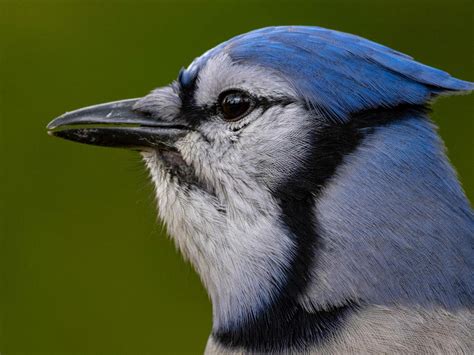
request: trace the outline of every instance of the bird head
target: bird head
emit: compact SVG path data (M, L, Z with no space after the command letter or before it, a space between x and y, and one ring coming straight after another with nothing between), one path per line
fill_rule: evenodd
M278 313L280 309L292 306L308 287L323 244L322 232L315 210L330 180L338 175L338 168L374 128L404 117L422 113L427 102L442 93L473 90L473 84L456 79L444 72L418 63L410 57L360 37L315 27L273 27L254 31L234 38L208 51L180 72L176 81L143 97L93 106L67 113L51 122L48 127L52 135L87 144L135 149L141 152L156 188L159 213L179 248L196 268L209 292L214 308L214 330L222 334L246 322L257 322L269 308Z
M67 113L50 123L49 128L52 135L79 142L97 145L130 148L141 152L156 188L159 214L179 248L197 269L216 306L226 309L225 324L232 322L238 303L252 305L251 313L257 313L259 308L272 302L272 289L286 282L283 269L290 268L296 243L287 231L282 218L281 199L303 199L300 210L311 203L311 196L304 193L318 182L310 177L312 147L317 135L328 123L314 118L314 113L299 95L290 80L274 69L249 63L238 63L225 51L199 58L180 73L177 80L168 86L156 89L143 98L118 101L85 108ZM223 288L233 289L238 284L242 292L229 292L228 298L221 295ZM257 283L264 283L265 292L256 292Z

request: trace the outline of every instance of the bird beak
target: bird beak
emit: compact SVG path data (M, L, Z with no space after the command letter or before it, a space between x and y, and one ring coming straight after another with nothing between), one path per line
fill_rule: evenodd
M128 99L91 106L65 113L48 124L47 128L50 135L77 142L100 146L140 149L153 148L161 149L172 148L174 143L181 137L190 131L185 125L173 124L134 109L135 103L141 99Z

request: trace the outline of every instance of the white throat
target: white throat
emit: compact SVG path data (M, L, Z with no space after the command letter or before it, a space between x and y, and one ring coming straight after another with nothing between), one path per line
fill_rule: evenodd
M288 267L294 248L293 242L286 228L281 224L277 204L268 192L260 190L248 181L243 185L235 181L229 181L221 190L217 189L214 196L204 193L199 189L180 185L177 180L165 172L157 153L144 153L144 159L155 185L160 218L166 223L167 229L185 258L191 262L200 276L212 301L213 306L214 328L229 329L237 325L245 318L251 317L270 304L273 295L272 291L285 284L283 269Z

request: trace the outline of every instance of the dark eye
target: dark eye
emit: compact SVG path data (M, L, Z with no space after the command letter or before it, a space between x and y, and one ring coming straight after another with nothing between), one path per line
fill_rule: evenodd
M253 100L249 95L241 91L234 90L221 93L219 97L219 107L224 119L230 121L235 121L241 118L250 111L253 105Z

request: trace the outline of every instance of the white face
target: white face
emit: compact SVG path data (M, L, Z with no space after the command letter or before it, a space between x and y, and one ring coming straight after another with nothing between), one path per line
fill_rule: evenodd
M274 73L261 68L235 64L224 54L209 60L199 73L193 93L194 105L203 109L198 116L193 111L188 117L177 86L157 89L139 103L137 107L171 121L195 120L194 130L176 143L176 152L149 151L142 153L155 183L160 216L165 222L169 232L184 255L193 263L208 290L214 304L215 326L227 327L240 320L229 315L255 312L271 301L273 288L285 281L281 279L292 258L294 243L281 219L281 212L275 192L282 184L287 184L293 174L303 162L310 148L315 122L310 117L304 103L299 101L290 84ZM261 100L236 120L229 121L219 109L219 97L230 90L236 90Z

